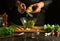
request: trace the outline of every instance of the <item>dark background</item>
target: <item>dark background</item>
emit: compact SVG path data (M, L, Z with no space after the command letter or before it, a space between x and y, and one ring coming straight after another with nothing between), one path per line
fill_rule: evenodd
M45 23L52 24L59 24L60 26L60 8L59 4L60 4L59 0L53 0L53 1L49 6L45 14L46 18L45 22L46 21Z
M59 0L53 0L53 1L48 7L46 12L45 13L45 24L60 24L60 8L59 4L60 4ZM0 3L0 14L2 14L5 10L4 11L5 6L4 3L5 5L5 0L1 0ZM3 2L3 3L2 4L2 2ZM3 7L4 7L4 8L3 9ZM2 12L2 10L3 10L3 11Z

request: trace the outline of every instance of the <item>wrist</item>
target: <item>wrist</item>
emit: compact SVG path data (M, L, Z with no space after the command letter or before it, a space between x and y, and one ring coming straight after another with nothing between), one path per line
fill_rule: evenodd
M41 8L44 7L44 2L39 2L38 4Z

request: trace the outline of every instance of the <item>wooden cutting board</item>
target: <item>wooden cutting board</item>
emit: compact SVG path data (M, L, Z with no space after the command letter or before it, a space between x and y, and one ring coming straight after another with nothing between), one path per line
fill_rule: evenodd
M40 26L36 26L26 29L28 28L24 28L21 26L18 28L14 28L14 31L17 32L38 32L36 31L41 32L47 32L42 29L44 28Z

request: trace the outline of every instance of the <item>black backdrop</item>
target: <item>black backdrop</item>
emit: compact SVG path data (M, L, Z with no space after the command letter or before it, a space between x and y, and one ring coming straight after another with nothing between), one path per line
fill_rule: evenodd
M47 10L45 14L46 18L45 23L48 24L46 23L51 24L60 24L60 8L59 4L60 4L59 0L53 0L52 5L51 3Z
M59 4L60 4L59 0L53 0L52 4L50 4L46 12L45 13L45 17L46 15L45 20L45 24L49 23L50 24L60 24L60 8ZM5 10L4 11L5 6L4 3L5 5L5 0L0 0L0 14L2 14ZM4 7L4 8L3 9L3 7Z

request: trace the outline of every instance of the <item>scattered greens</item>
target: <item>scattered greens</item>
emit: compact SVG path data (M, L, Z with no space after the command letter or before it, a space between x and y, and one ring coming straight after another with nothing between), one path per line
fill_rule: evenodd
M14 33L14 32L13 28L7 27L3 27L1 28L0 29L0 36L5 35L13 35Z
M53 32L56 31L60 32L60 25L54 25L46 24L43 26L45 31L49 32Z
M24 27L29 28L35 25L35 22L32 20L28 20L24 25Z
M5 35L13 35L14 33L14 28L13 30L14 27L18 28L19 26L15 24L12 24L14 25L10 25L9 27L1 27L0 30L0 36ZM43 27L45 31L49 32L53 32L56 31L60 32L60 25L56 24L58 25L55 25L45 24ZM35 25L35 22L32 20L28 20L24 25L24 27L29 28Z
M11 25L7 27L3 26L4 27L0 27L0 36L7 35L13 35L14 33L14 28L13 30L14 26L16 28L20 27L18 25L14 24L12 25Z
M55 27L55 31L56 31L60 32L60 25L56 25Z

